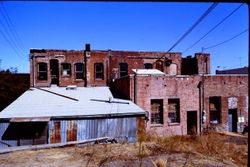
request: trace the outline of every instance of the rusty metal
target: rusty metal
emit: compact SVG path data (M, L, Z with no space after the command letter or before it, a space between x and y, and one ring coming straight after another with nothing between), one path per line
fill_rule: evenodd
M49 143L60 143L61 141L61 136L60 132L61 130L61 122L59 121L54 121L50 123L50 128L49 126L50 131L49 138L50 139Z
M72 120L71 121L67 121L67 142L72 141L76 141L77 139L77 125L76 121Z

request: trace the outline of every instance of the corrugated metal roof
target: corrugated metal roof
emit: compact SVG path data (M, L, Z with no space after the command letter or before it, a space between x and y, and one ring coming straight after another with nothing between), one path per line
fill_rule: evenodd
M156 69L132 69L132 71L136 73L138 75L164 75L166 74Z
M144 110L143 110L138 106L131 101L113 98L113 97L108 87L93 87L89 88L83 87L79 87L75 90L68 90L64 87L53 87L55 86L38 89L36 88L32 88L28 90L16 100L3 110L0 114L0 119L22 118L41 117L49 117L53 118L62 117L83 117L91 117L113 115L139 115L144 114ZM77 101L71 99L77 99Z

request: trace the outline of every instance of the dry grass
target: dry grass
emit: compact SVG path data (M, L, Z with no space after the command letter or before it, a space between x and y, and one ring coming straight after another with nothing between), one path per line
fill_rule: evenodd
M153 166L157 167L174 166L247 166L247 156L248 152L247 147L247 138L231 137L216 133L210 133L200 136L175 136L169 137L145 136L139 136L137 143L131 144L126 143L118 144L99 144L95 145L91 144L82 146L48 149L33 151L19 151L0 155L0 166L74 166L106 166L120 166Z

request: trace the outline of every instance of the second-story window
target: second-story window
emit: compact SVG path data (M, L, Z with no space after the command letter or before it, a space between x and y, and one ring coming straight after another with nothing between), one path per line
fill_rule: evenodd
M151 63L145 63L144 66L145 69L152 69L153 67Z
M71 64L67 63L62 63L62 76L70 76L71 74Z
M95 74L95 79L102 79L103 81L104 77L104 72L103 67L103 63L96 63L94 64Z
M128 64L126 63L120 63L119 66L120 73L120 77L122 77L128 75Z
M76 63L75 66L75 75L76 79L84 79L84 64L82 63Z
M47 80L47 63L38 63L38 80Z

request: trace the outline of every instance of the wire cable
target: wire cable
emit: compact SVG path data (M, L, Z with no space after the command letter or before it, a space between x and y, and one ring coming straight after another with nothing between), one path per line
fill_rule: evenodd
M241 4L228 15L222 20L211 29L204 35L198 40L185 50L182 52L184 53L190 49L198 43L203 39L214 30L220 25L227 19L237 11L244 3Z
M0 22L2 26L4 31L6 32L4 33L8 36L3 37L6 39L7 38L9 39L9 43L10 41L14 46L16 49L17 50L18 50L24 53L24 47L23 49L20 45L20 42L17 41L17 37L15 36L13 32L14 32L14 28L11 28L7 18L2 9L0 7L0 10L1 14L5 17L1 17L5 19L4 20L0 18ZM5 25L4 23L5 20ZM1 3L2 5L2 2ZM3 32L2 33L3 35Z
M247 29L234 36L229 39L226 40L217 44L209 46L210 47L203 48L203 50L205 50L216 47L223 44L228 42L236 38L249 30L250 29Z
M7 24L7 25L11 31L12 33L13 31L13 36L18 43L19 45L20 43L20 47L24 52L25 48L24 45L22 41L15 28L15 27L12 22L10 17L9 16L7 11L5 7L4 6L3 2L1 2L2 9L2 11L0 7L0 10L1 12L4 17L4 19Z
M20 55L16 48L15 46L14 48L14 46L10 40L6 37L4 33L0 30L0 32L4 38L8 43L14 51L15 53L16 51L16 53L19 57L20 58L23 60Z
M171 47L170 48L167 52L169 52L181 42L190 32L191 34L191 32L206 16L219 4L217 3L213 3L205 12L187 31L178 39L176 43L173 43L175 44Z

